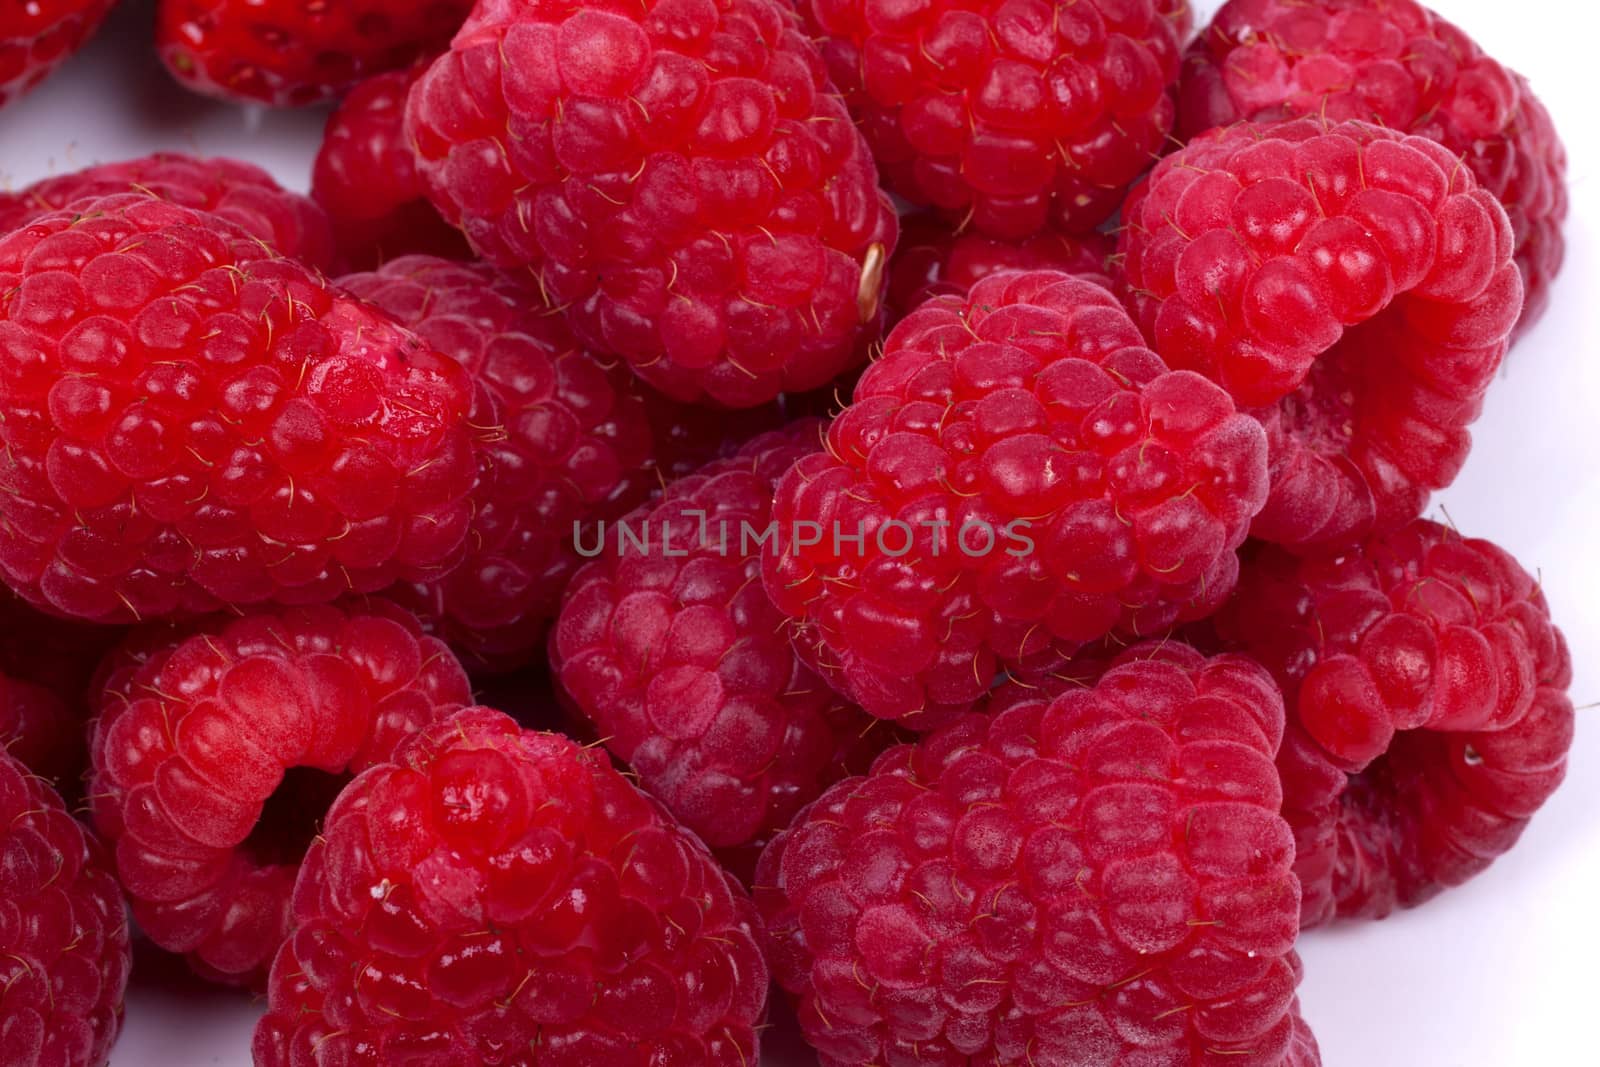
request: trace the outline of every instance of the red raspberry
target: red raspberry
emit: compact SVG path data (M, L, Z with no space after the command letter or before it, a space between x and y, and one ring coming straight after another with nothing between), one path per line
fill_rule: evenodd
M129 193L51 213L0 241L0 570L17 591L64 614L102 621L147 619L269 601L312 602L438 575L459 559L471 513L472 437L465 417L471 393L462 370L377 312L211 214Z
M737 846L784 828L799 808L848 771L838 761L866 735L887 735L861 712L838 698L797 657L784 632L784 619L760 585L760 549L753 540L769 529L774 485L795 460L819 450L822 423L805 419L786 431L755 438L733 455L668 486L661 501L638 509L588 543L604 552L578 572L568 589L551 643L551 661L558 680L615 755L631 764L645 788L712 847Z
M621 481L649 459L652 444L643 401L627 372L603 364L582 349L536 291L486 265L457 263L426 256L407 256L386 265L379 272L342 278L340 285L383 310L469 372L476 390L469 420L474 426L496 428L493 438L480 444L467 558L456 570L406 598L442 623L441 635L470 659L497 670L522 665L539 650L565 584L580 562L573 545L574 527L605 503Z
M390 757L404 738L471 696L465 672L439 641L422 635L414 619L390 605L374 602L357 607L318 606L211 623L191 634L156 631L137 635L107 663L91 737L93 819L115 851L116 869L142 931L161 948L185 954L197 972L224 982L258 982L289 931L289 896L305 850L339 787L353 775Z
M474 707L426 731L389 762L360 775L342 794L309 854L295 893L297 932L273 965L268 1012L255 1033L256 1067L325 1063L518 1064L545 1067L754 1067L770 977L756 942L754 908L697 842L611 767L605 755L552 734L524 731L502 713Z
M1311 114L1331 121L1366 120L1436 140L1465 162L1482 187L1502 201L1514 226L1516 262L1523 275L1526 303L1518 329L1531 325L1545 311L1550 285L1564 258L1563 224L1567 214L1566 153L1548 113L1523 77L1501 66L1456 26L1411 0L1229 0L1185 57L1179 100L1179 130L1186 137L1244 118L1259 120Z
M1178 78L1180 51L1194 20L1187 0L1086 0L1058 4L1042 0L939 0L902 6L865 0L809 0L800 6L822 38L828 69L855 114L882 169L888 188L916 204L934 206L992 236L1015 240L1052 225L1070 232L1088 232L1116 212L1128 185L1158 157L1175 119L1173 88Z
M156 43L159 55L174 77L186 87L207 95L284 107L307 105L332 100L364 78L393 69L402 69L421 57L442 50L472 8L471 0L338 0L311 4L300 0L162 0L157 12Z
M9 3L0 8L0 106L10 103L40 83L89 39L114 4L116 0L31 0L27 3Z
M528 270L588 345L624 356L646 380L677 399L746 407L823 384L848 366L877 327L884 259L893 248L895 221L869 154L789 6L776 0L646 0L642 3L484 0L451 48L411 91L406 128L417 146L419 170L443 216L463 227L474 248L493 263Z
M890 316L895 322L934 295L965 296L970 287L990 274L1005 270L1054 270L1089 278L1112 289L1114 285L1107 265L1115 250L1115 238L1099 233L1071 236L1048 230L1021 241L1002 241L971 231L957 232L935 212L920 212L901 219L901 237L890 268L886 299Z
M1132 650L1093 687L999 691L992 717L969 714L917 744L895 747L879 758L870 774L834 785L767 848L758 871L756 897L772 941L770 958L780 985L796 996L801 1027L827 1067L881 1064L1243 1065L1309 1067L1320 1060L1295 1002L1299 897L1291 832L1278 813L1281 795L1273 760L1283 734L1283 700L1265 671L1241 657L1206 659L1190 648Z
M416 170L413 152L403 133L404 106L408 90L424 67L409 70L388 72L365 80L352 89L329 119L312 173L312 197L331 217L340 255L349 270L371 270L400 255L421 253L462 260L471 256L462 234L443 220L430 203Z
M1149 349L1113 295L1090 281L1042 271L996 275L973 286L968 299L936 296L900 323L827 434L828 451L803 458L780 483L774 510L778 539L764 561L763 580L776 605L797 621L796 641L823 676L871 713L923 731L983 696L999 669L1047 670L1078 645L1114 631L1137 636L1207 613L1229 593L1237 567L1234 551L1266 494L1266 444L1259 425L1238 412L1223 391L1194 372L1170 372Z
M157 153L137 159L89 167L77 172L44 179L16 193L0 194L0 235L19 229L45 214L61 210L76 201L122 193L139 192L222 217L282 254L319 270L327 270L333 263L333 238L328 217L320 207L307 198L283 189L267 172L252 164L227 158L202 159L175 153Z
M1307 119L1266 125L1243 124L1207 134L1162 162L1129 199L1121 241L1130 305L1155 350L1175 366L1197 369L1221 384L1265 422L1271 448L1272 492L1251 532L1253 536L1286 544L1349 543L1372 530L1391 530L1420 514L1431 491L1452 482L1470 447L1469 425L1506 350L1521 304L1521 283L1511 259L1512 232L1500 205L1436 142L1353 122L1333 126Z
M108 869L104 850L66 811L55 791L0 749L0 1056L8 1067L98 1067L106 1062L123 1020L123 999L131 964L128 922L120 892Z
M1281 760L1287 815L1300 845L1296 867L1305 888L1304 920L1309 926L1339 916L1384 916L1397 907L1414 906L1475 875L1514 844L1528 820L1561 782L1573 729L1570 656L1535 580L1503 550L1486 541L1465 539L1436 523L1419 521L1343 555L1303 560L1266 545L1247 556L1237 595L1213 622L1224 642L1260 660L1284 686L1291 727Z

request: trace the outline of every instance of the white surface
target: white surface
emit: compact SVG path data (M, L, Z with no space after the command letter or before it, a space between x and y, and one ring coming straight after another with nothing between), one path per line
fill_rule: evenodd
M1522 1067L1596 1062L1589 1038L1596 991L1593 962L1600 956L1600 724L1600 710L1582 717L1567 784L1534 822L1519 847L1488 873L1425 908L1378 923L1313 933L1304 939L1304 1006L1330 1067ZM1462 532L1495 540L1543 575L1548 596L1578 659L1574 695L1579 705L1600 699L1600 671L1590 657L1600 645L1600 548L1594 540L1600 505L1595 416L1600 394L1600 327L1592 301L1600 283L1600 194L1594 187L1600 144L1593 117L1593 14L1567 0L1433 0L1436 6L1506 62L1528 74L1554 114L1571 150L1573 204L1567 265L1544 322L1517 347L1475 430L1477 446L1463 476L1440 500ZM0 180L16 185L79 166L167 149L239 156L265 166L289 187L305 189L323 114L249 112L199 100L172 86L149 54L147 4L125 6L92 47L32 96L0 114ZM113 1058L114 1067L247 1065L249 1033L258 1006L245 997L155 981L141 968L129 998L126 1030ZM768 1053L768 1067L801 1067L811 1061L796 1053ZM1215 9L1218 0L1199 0L1202 16Z

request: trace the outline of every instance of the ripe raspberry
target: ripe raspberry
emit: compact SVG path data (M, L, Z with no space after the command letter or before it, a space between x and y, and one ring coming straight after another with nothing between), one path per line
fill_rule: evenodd
M804 419L786 431L755 438L732 456L668 486L662 499L601 530L605 552L578 572L568 589L551 643L551 664L561 685L617 757L631 764L645 788L712 847L737 846L785 828L798 809L847 772L837 760L865 735L886 736L888 731L869 729L874 721L838 698L798 659L784 631L784 619L760 585L760 549L754 540L769 528L774 485L795 460L819 450L822 423Z
M403 739L471 695L464 671L439 641L422 635L414 618L377 601L358 607L317 606L206 624L192 633L160 631L138 634L107 663L91 736L93 817L98 830L115 850L116 871L142 930L157 946L186 955L197 972L224 982L259 982L289 930L289 896L305 850L340 786L354 774L390 758Z
M137 191L222 217L285 256L322 271L333 265L333 238L328 217L320 207L307 198L283 189L267 172L252 164L226 158L202 159L175 153L157 153L137 159L89 167L74 173L47 178L17 192L0 194L0 235L17 230L45 214L58 211L79 200Z
M9 3L0 8L0 106L6 105L38 85L89 40L116 0L32 0L28 3Z
M156 43L159 55L174 77L186 87L207 95L283 107L302 106L332 100L366 77L407 66L419 58L442 50L472 8L471 0L342 0L310 4L296 0L162 0L157 12Z
M935 212L920 212L902 219L901 238L890 269L886 298L889 316L896 322L935 294L965 296L971 286L990 274L1005 270L1054 270L1089 278L1112 289L1107 263L1115 251L1115 238L1096 232L1074 237L1049 230L1018 242L995 240L971 231L957 232Z
M474 707L426 731L389 762L360 775L342 794L308 857L294 896L298 931L273 964L268 1012L255 1033L256 1067L309 1063L513 1064L560 1067L753 1067L770 978L756 941L754 908L698 843L612 768L604 754L552 734L524 731L503 714Z
M1259 424L1236 411L1224 391L1193 372L1170 372L1148 348L1115 297L1090 281L1042 271L992 276L972 286L969 298L935 297L901 322L827 434L828 451L803 458L780 483L776 499L777 541L764 560L763 579L776 605L796 621L796 641L824 678L871 713L923 731L984 695L999 669L1047 670L1078 645L1114 631L1136 637L1207 613L1229 593L1238 566L1234 552L1266 495L1266 445Z
M1521 282L1511 260L1511 229L1500 206L1438 143L1354 122L1333 126L1306 119L1265 125L1242 124L1207 134L1164 161L1129 198L1121 244L1130 305L1155 350L1175 366L1197 369L1222 385L1266 423L1271 453L1273 492L1251 535L1285 544L1347 544L1373 530L1391 530L1420 514L1431 491L1451 483L1470 449L1469 426L1505 351L1521 305Z
M0 749L0 1056L8 1067L98 1067L106 1062L122 1023L124 993L131 964L128 922L118 886L108 871L104 851L65 810L58 795L7 753Z
M1115 213L1129 184L1157 158L1173 125L1180 52L1194 20L1187 0L1090 0L1054 4L1041 0L937 1L898 7L864 0L810 0L800 6L822 38L828 69L865 132L889 189L916 204L934 206L992 236L1016 241L1051 225L1069 232L1088 232Z
M1515 843L1527 821L1561 782L1573 729L1570 656L1535 580L1503 550L1486 541L1466 539L1432 522L1419 521L1343 555L1303 560L1266 545L1247 557L1237 594L1213 623L1224 641L1264 663L1284 687L1291 728L1281 759L1287 817L1295 827L1307 925L1342 916L1382 917L1398 907L1414 906L1480 872Z
M499 670L522 665L539 650L565 584L580 563L573 545L574 526L604 504L624 477L647 462L652 446L642 398L626 371L605 365L581 349L536 291L482 263L463 264L426 256L408 256L389 263L378 272L347 277L339 285L382 309L470 373L475 390L470 423L498 429L493 438L480 444L467 557L454 571L403 600L442 622L439 633L471 660Z
M1190 648L1138 646L1091 688L1000 691L991 717L967 715L918 743L888 750L867 775L834 785L769 846L758 868L756 898L772 941L770 958L780 985L796 996L801 1027L827 1067L879 1064L1246 1065L1308 1067L1320 1061L1295 1001L1299 896L1290 830L1278 813L1281 795L1273 764L1284 726L1282 698L1265 671L1241 657L1206 659Z
M526 268L589 346L623 355L643 378L678 400L744 408L822 385L850 364L877 330L884 263L894 244L895 220L867 149L826 77L821 60L788 5L774 0L646 0L641 4L484 0L446 55L437 61L410 92L406 128L418 151L418 167L441 214L462 227L478 253L501 266Z
M1529 327L1542 313L1565 253L1562 227L1567 214L1566 153L1548 113L1523 77L1501 66L1458 28L1412 0L1229 0L1185 56L1179 100L1179 132L1185 137L1244 118L1260 121L1307 114L1331 120L1363 119L1440 142L1471 169L1480 186L1502 201L1513 225L1516 262L1523 275L1526 303L1518 329Z
M382 316L215 216L143 195L124 194L53 213L0 240L0 570L17 591L62 613L98 621L134 621L267 601L312 602L385 587L399 578L428 579L449 568L460 556L471 512L472 440L465 416L471 392L461 369Z
M403 135L404 104L410 87L424 68L420 65L409 70L384 73L361 82L343 100L329 119L312 173L312 197L330 215L341 259L350 270L372 270L401 255L419 253L466 260L471 254L461 233L442 219L430 203L416 171L413 152Z

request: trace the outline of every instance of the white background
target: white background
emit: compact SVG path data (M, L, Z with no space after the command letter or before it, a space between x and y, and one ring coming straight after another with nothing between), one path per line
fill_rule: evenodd
M1522 1067L1598 1062L1592 1044L1600 925L1600 714L1582 714L1567 784L1534 822L1518 848L1483 877L1421 909L1378 923L1315 932L1304 938L1304 1006L1330 1067ZM1476 448L1464 474L1440 500L1463 533L1495 540L1541 575L1558 620L1567 632L1578 664L1573 697L1580 706L1600 699L1600 673L1591 657L1600 645L1600 438L1595 419L1600 393L1600 293L1600 192L1593 188L1600 144L1594 113L1593 15L1568 0L1435 0L1434 5L1502 60L1528 74L1554 114L1570 150L1573 205L1567 264L1546 319L1515 349L1476 429ZM238 156L265 166L290 188L305 189L324 114L248 112L188 96L169 82L149 52L149 6L131 2L93 44L32 96L0 113L0 180L15 186L64 170L164 149ZM259 1007L240 994L203 990L144 962L129 996L126 1031L112 1059L115 1067L249 1063L248 1034ZM768 1067L813 1064L799 1052L768 1052ZM1208 17L1218 0L1199 0L1199 14Z

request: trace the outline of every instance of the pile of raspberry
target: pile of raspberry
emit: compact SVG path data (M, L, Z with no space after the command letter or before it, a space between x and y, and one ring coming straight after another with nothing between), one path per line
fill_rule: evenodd
M1195 11L1177 0L875 4L860 0L495 0L309 5L279 0L161 0L156 49L184 86L253 107L338 101L302 196L249 162L166 153L90 166L0 196L0 1062L21 1067L100 1067L113 1055L128 983L166 955L201 980L263 998L250 1052L257 1067L417 1064L547 1067L1044 1067L1317 1067L1321 1054L1298 996L1303 931L1420 906L1498 860L1562 783L1573 738L1572 657L1534 569L1425 513L1469 458L1472 425L1510 349L1548 305L1563 255L1566 154L1529 82L1412 0L1229 0L1195 37ZM92 31L109 4L79 0L0 15L0 104L41 80Z

